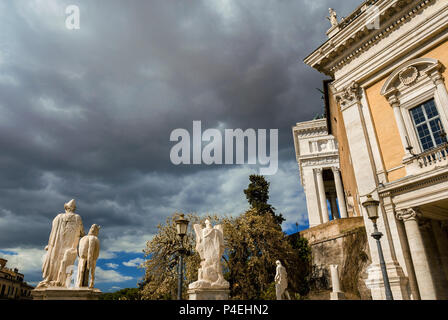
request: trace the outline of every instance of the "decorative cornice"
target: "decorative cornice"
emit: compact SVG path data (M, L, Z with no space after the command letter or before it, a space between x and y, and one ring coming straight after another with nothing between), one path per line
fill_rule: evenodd
M381 197L395 196L396 195L420 189L421 188L441 182L448 181L448 173L445 168L442 173L419 180L413 180L394 182L391 183L391 186L386 186L382 191L381 189L378 191ZM415 179L417 177L410 177Z
M392 23L391 23L380 32L371 38L363 42L363 44L353 49L350 55L349 55L342 60L336 65L330 69L331 74L332 74L343 67L364 52L370 49L374 45L386 37L394 31L398 29L400 25L410 21L413 17L423 10L428 5L436 0L423 0L417 5L413 8L407 11L407 13L398 18Z
M336 155L332 157L324 157L308 159L304 160L300 160L300 165L303 167L317 166L321 166L339 164L339 159L338 155Z
M293 130L296 132L304 132L323 131L327 132L327 123L326 119L317 119L319 120L315 120L297 123Z
M361 54L367 51L373 46L404 24L408 22L428 6L437 0L425 0L415 1L409 0L400 0L398 1L383 1L377 5L382 8L379 19L386 20L391 18L392 16L397 15L392 22L382 26L381 30L372 29L368 27L368 20L367 13L362 12L354 19L362 19L361 17L365 15L363 23L349 23L353 26L351 31L345 31L351 27L343 28L339 33L329 40L313 53L305 59L305 63L325 74L334 77L334 73L344 67ZM406 12L402 14L397 14L402 11ZM357 42L360 45L354 46ZM330 67L335 61L336 63Z

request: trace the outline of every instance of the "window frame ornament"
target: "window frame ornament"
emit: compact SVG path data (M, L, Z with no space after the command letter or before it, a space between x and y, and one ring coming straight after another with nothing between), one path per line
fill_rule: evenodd
M448 130L448 93L442 73L444 67L438 60L430 58L418 58L407 62L399 66L387 79L381 90L381 95L386 98L393 109L399 131L405 154L403 161L404 163L414 156L425 152L422 148L420 142L410 111L412 109L434 98L435 105L439 114L442 125L445 130ZM404 75L409 72L413 72L410 76L406 77Z

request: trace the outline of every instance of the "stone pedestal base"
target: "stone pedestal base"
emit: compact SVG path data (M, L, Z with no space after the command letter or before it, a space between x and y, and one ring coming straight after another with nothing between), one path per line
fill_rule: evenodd
M78 288L47 288L43 289L38 289L32 290L31 295L32 293L33 300L98 300L101 293L100 289Z
M330 296L330 300L345 300L345 294L342 292L331 292Z
M386 267L388 275L390 285L392 293L394 300L410 300L409 294L410 288L409 290L408 280L400 266L396 263L386 263ZM367 288L371 290L372 298L374 300L385 300L385 289L382 274L381 268L379 264L371 264L366 270L368 277L365 281Z
M229 294L230 290L226 289L189 289L188 292L189 296L189 300L228 300L229 298Z

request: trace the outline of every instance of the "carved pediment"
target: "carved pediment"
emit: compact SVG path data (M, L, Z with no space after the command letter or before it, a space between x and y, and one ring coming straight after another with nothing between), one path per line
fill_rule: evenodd
M396 95L402 90L413 85L418 82L420 78L427 77L434 77L435 74L440 74L440 70L442 66L438 60L430 58L419 58L407 62L403 64L394 71L388 78L383 86L381 91L381 95L388 97L392 95Z

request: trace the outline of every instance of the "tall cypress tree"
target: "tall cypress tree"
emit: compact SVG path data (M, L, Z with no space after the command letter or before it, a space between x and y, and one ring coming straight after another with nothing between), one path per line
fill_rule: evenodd
M268 204L269 196L269 189L270 183L266 180L264 176L258 175L252 175L249 177L250 183L247 188L244 192L248 201L252 208L256 210L260 215L267 214L271 214L275 222L280 226L285 220L282 214L276 214L275 209L272 205Z

